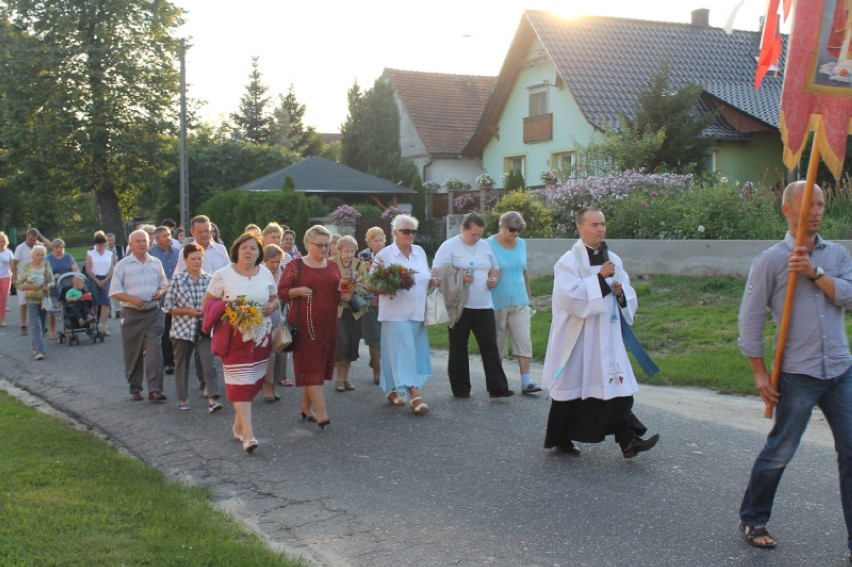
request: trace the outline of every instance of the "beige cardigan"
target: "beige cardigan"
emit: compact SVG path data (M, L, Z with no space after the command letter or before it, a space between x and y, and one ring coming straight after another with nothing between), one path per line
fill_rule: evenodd
M468 286L464 285L464 280L465 270L453 267L451 263L433 269L433 276L443 278L439 288L444 298L449 317L448 325L451 329L460 318L468 298Z

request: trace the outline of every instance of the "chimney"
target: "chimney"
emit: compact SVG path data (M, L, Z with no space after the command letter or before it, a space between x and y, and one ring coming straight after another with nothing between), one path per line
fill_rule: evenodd
M709 27L709 9L702 8L691 11L691 25L698 27Z

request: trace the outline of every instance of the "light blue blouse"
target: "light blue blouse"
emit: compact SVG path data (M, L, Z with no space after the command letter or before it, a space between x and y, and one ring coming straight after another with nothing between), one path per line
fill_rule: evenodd
M527 265L526 243L522 238L518 238L515 249L506 249L499 244L494 235L487 239L493 251L500 269L500 278L498 283L491 291L495 310L518 305L529 305L529 300L523 275Z

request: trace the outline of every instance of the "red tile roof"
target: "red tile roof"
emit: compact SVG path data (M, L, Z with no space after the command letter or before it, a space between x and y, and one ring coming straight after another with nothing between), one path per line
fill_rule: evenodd
M390 80L412 121L429 154L433 156L445 156L458 157L474 133L497 77L485 76L459 75L398 70L386 68L382 76Z

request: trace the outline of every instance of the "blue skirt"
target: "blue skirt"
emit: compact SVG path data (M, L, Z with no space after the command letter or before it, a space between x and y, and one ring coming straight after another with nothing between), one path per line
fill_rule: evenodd
M432 371L427 329L423 323L418 321L386 321L381 323L381 363L380 386L386 394L394 390L404 399L408 399L408 387L421 388L427 379L431 377Z
M88 285L94 305L104 305L109 306L110 304L109 296L110 282L105 285L103 290L93 281ZM99 278L97 276L93 276L93 280L96 279L103 280L106 276Z

